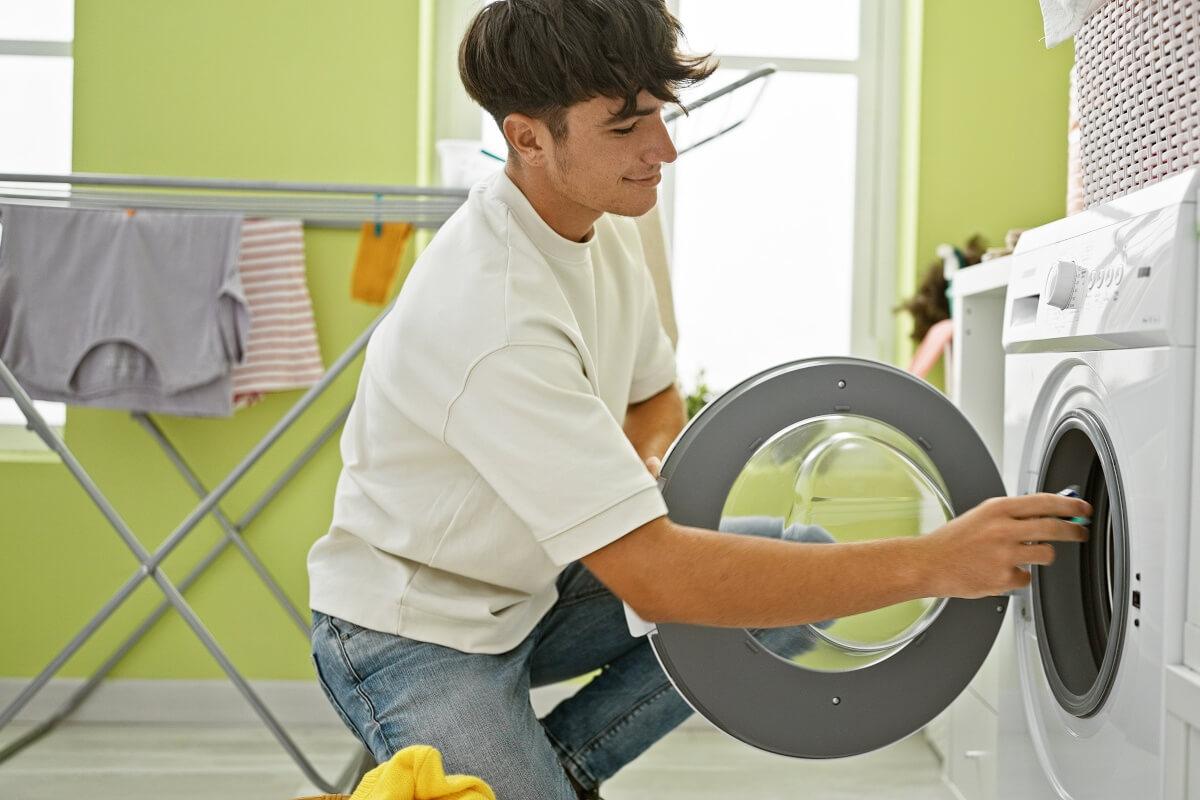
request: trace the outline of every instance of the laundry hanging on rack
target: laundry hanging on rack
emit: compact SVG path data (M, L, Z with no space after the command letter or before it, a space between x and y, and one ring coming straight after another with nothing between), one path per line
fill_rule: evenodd
M319 381L325 371L319 348L311 299L307 284L302 221L282 219L247 219L242 223L238 267L251 318L245 361L233 368L233 394L235 407L250 405L260 399L264 393L307 388Z
M90 406L193 416L228 416L232 410L231 367L243 358L250 319L237 268L241 214L203 214L160 211L113 211L0 204L0 356L33 398Z
M412 225L402 223L379 223L363 222L361 229L359 243L352 275L351 299L381 305L386 302L398 269L401 257L413 231Z

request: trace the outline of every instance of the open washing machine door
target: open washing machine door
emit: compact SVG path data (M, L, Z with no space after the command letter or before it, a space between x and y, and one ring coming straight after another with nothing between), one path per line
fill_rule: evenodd
M983 442L960 412L939 391L905 373L880 363L846 358L824 358L787 363L750 378L706 406L683 431L664 460L659 482L673 522L738 534L779 535L796 539L849 541L923 535L989 497L1004 495L1001 477ZM828 758L859 754L893 743L922 727L954 700L980 668L999 631L1008 598L919 600L819 624L763 631L678 624L647 626L651 644L667 676L690 705L719 729L756 748L793 757Z

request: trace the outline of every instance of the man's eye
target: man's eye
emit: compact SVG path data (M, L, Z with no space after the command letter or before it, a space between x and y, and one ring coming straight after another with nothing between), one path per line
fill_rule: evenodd
M632 132L636 128L636 123L626 128L614 129L613 128L613 132L619 135L626 135Z

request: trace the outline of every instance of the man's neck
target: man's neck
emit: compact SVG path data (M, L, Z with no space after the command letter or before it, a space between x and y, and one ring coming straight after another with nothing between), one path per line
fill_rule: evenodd
M584 242L591 238L594 222L601 217L600 213L565 198L550 185L539 172L515 169L511 164L505 166L505 173L524 195L539 216L560 236L574 242Z

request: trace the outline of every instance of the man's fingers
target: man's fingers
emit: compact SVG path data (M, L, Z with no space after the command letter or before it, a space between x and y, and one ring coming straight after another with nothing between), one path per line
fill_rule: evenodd
M1015 536L1022 542L1040 542L1049 541L1082 542L1087 540L1089 535L1087 528L1077 524L1055 518L1039 518L1019 521L1013 524L1012 530Z
M1013 567L1010 578L1012 588L1016 589L1023 588L1029 585L1031 581L1031 573L1018 567Z
M1054 562L1056 553L1053 546L1048 544L1021 545L1018 555L1020 563L1032 565L1047 566Z
M1079 517L1090 518L1093 512L1092 506L1082 499L1047 493L1037 493L1022 496L1006 498L999 501L997 508L1014 519L1031 519L1041 517Z

